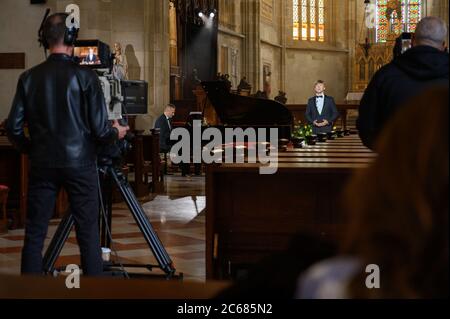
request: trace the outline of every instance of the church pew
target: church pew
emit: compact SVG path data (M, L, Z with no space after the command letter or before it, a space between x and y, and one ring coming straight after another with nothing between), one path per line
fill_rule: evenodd
M14 212L12 228L15 229L24 227L26 219L27 205L27 193L29 169L29 163L28 156L21 154L17 151L15 149L5 136L0 136L0 167L2 168L0 171L0 183L10 187L8 210L16 211ZM64 190L61 190L57 198L55 206L55 217L60 218L65 214L68 208L68 200L67 195Z
M348 180L354 172L368 167L375 159L376 155L368 152L355 156L354 152L342 153L317 152L281 152L278 161L278 172L273 175L259 175L260 164L233 164L211 165L207 167L206 202L206 248L207 279L235 278L241 272L245 272L248 266L273 253L279 252L287 248L289 242L293 235L299 232L305 232L332 242L341 239L344 221L338 205L341 192Z
M133 165L135 175L134 180L131 184L137 197L143 197L149 195L150 190L154 193L162 192L164 187L161 171L161 163L159 147L159 130L152 130L151 135L136 134L132 142L133 147L130 153L126 157L126 162ZM152 178L152 182L148 182L148 176L151 172Z
M364 149L354 148L336 147L330 148L326 148L320 147L322 148L298 149L294 149L285 151L284 153L290 154L295 153L301 154L306 153L325 153L323 152L330 153L352 153L367 154L371 154L371 151L366 150ZM282 157L283 154L280 153Z
M8 200L8 210L14 209L16 213L13 220L12 228L22 228L25 222L27 205L26 201L27 195L28 171L28 158L24 155L15 150L15 149L9 141L6 136L0 136L0 183L9 187L10 189Z
M4 276L0 274L0 299L83 299L87 300L92 299L114 299L137 300L156 299L161 300L165 299L176 300L208 299L213 298L225 289L230 287L230 283L224 282L217 282L199 283L174 280L124 280L112 278L90 278L80 277L80 289L68 289L66 286L66 278L34 277ZM180 302L180 306L184 305L184 302Z
M332 158L330 157L351 158L376 158L377 155L373 153L361 152L340 152L332 151L324 150L326 151L318 150L305 150L307 151L298 150L298 152L283 152L279 153L279 157L308 157L312 158L319 157Z
M319 143L313 146L306 146L302 148L305 149L313 149L311 150L318 149L339 149L354 150L369 151L370 153L370 150L363 146L355 144L341 144L335 143L331 144L323 144Z
M369 164L373 162L373 158L368 158L370 157L365 158L361 157L362 158L351 158L351 159L344 157L338 158L340 157L306 157L300 156L302 157L280 157L273 160L272 162L281 163L338 163L342 163L346 164L350 163L354 164L359 163L365 164ZM246 158L246 161L251 162L257 162L257 159L253 158Z

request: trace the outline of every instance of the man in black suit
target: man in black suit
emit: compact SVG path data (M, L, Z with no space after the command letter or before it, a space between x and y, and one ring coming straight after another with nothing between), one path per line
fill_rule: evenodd
M86 57L84 61L85 63L89 64L93 64L97 63L98 58L97 57L94 53L94 49L93 48L89 48L89 53Z
M172 119L175 115L176 107L169 103L166 107L163 114L158 118L155 124L155 129L160 129L160 152L166 154L170 152L172 145L170 138L171 133L172 129Z
M313 134L323 133L327 133L332 131L333 125L336 120L339 116L335 102L333 98L324 94L325 90L325 85L324 81L320 80L316 82L314 89L316 96L309 99L305 115L307 120L309 124L313 125Z

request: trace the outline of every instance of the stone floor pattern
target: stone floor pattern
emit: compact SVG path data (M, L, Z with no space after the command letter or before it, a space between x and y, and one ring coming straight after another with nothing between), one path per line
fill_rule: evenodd
M183 273L185 280L200 281L205 281L205 218L204 213L205 207L204 186L205 182L204 177L183 178L176 176L168 176L166 180L166 193L141 199L141 203L155 230L176 267L177 271ZM121 263L130 264L155 264L156 262L150 250L125 203L113 205L113 248L117 253ZM0 274L20 274L20 267L21 250L23 245L24 229L9 231L7 235L0 236ZM72 232L57 262L57 266L72 264L79 264L79 251L76 241L74 232ZM45 246L46 248L59 224L60 220L52 220L50 225ZM150 273L144 269L126 269L133 273ZM158 274L159 270L152 272ZM113 259L116 258L113 252Z

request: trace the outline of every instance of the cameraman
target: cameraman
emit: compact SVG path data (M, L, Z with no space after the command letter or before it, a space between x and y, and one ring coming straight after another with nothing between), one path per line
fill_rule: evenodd
M54 212L55 202L58 193L62 186L68 192L71 211L74 217L78 243L80 248L82 269L85 275L100 276L103 270L98 224L99 205L98 200L98 185L96 163L97 144L113 143L119 139L123 139L129 127L122 127L116 122L112 125L108 122L105 102L101 86L94 71L77 65L72 60L74 38L69 43L67 36L69 30L66 26L67 14L59 13L50 16L44 23L42 37L51 54L45 62L23 73L19 80L15 97L7 124L8 136L17 149L29 155L31 165L28 192L28 208L21 269L22 274L42 275L43 269L42 251L48 228L48 224ZM29 137L24 134L24 123L28 123Z

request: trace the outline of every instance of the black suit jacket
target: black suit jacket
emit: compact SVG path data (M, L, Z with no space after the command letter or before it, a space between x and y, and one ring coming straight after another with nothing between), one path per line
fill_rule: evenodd
M95 62L97 61L97 57L95 54L92 56L92 60L89 55L86 56L85 61L87 63Z
M167 153L170 151L172 144L170 140L171 131L171 127L169 125L169 121L171 124L171 120L167 120L167 117L163 113L157 120L155 124L155 129L159 129L160 131L160 149L162 153Z
M309 124L313 125L314 121L320 122L326 120L330 123L328 126L320 127L322 128L316 127L313 128L313 134L331 132L333 127L334 122L336 121L339 116L339 113L336 106L335 102L333 98L329 96L324 96L324 106L321 114L319 114L316 103L316 96L309 99L305 115L307 120Z

